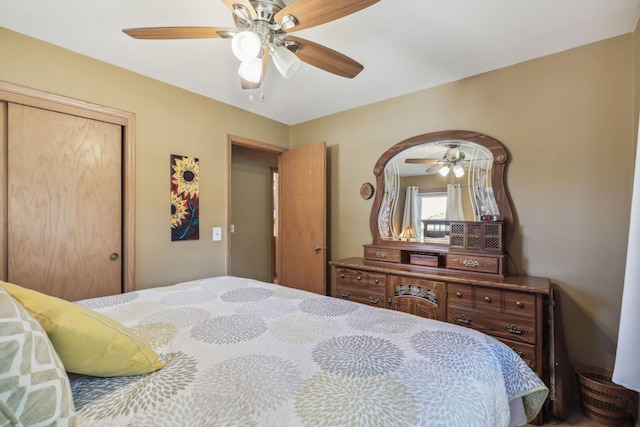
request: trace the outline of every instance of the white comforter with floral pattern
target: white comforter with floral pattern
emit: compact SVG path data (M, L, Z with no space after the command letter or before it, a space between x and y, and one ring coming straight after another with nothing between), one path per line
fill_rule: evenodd
M147 375L110 378L70 376L80 426L312 426L508 426L510 417L508 401L521 396L529 419L539 411L549 391L531 369L509 348L496 340L476 331L450 324L252 280L232 277L217 277L79 302L121 322L145 338L168 364L163 369Z

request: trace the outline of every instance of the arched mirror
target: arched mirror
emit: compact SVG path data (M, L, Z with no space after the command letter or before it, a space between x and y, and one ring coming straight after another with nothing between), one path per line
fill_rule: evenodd
M402 244L449 245L449 222L454 221L504 221L507 235L512 221L512 213L504 184L504 174L508 153L500 142L487 135L466 131L443 131L413 137L394 145L381 156L374 168L377 189L371 214L370 225L374 244Z

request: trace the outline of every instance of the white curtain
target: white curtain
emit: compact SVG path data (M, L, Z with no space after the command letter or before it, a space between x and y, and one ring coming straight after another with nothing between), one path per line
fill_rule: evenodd
M637 145L630 223L622 304L616 356L612 381L631 390L640 391L640 365L638 361L640 356L640 311L638 307L640 303L640 151Z
M420 229L419 225L419 198L418 193L419 189L415 186L408 186L406 189L406 193L401 236L403 238L416 238Z
M460 184L447 184L447 199L446 218L447 220L458 221L464 220L464 213L462 201L462 190Z

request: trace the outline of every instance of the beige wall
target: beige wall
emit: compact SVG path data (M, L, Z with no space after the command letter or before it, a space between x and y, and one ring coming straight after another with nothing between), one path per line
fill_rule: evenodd
M634 36L628 35L519 64L459 81L293 126L291 130L292 147L302 145L308 141L325 140L330 151L331 210L330 214L332 259L362 255L362 243L372 242L368 223L372 200L365 201L358 194L362 182L375 182L372 169L378 157L390 146L408 137L439 130L462 129L486 133L502 141L511 155L506 181L512 198L517 229L507 247L521 274L549 277L560 287L565 325L572 363L585 362L611 368L615 351L625 259L635 145L632 91Z
M142 76L0 28L0 80L123 110L135 112L137 120L136 145L136 281L138 289L174 283L185 280L225 273L225 243L211 240L212 226L225 226L226 198L226 166L227 134L237 135L280 146L287 146L289 127L281 124ZM169 154L196 156L200 162L200 241L170 242L169 203Z
M507 179L518 227L508 247L521 273L550 277L560 288L572 363L587 362L611 368L615 350L625 257L640 89L637 64L639 60L638 35L627 35L338 114L290 127L0 28L0 80L137 113L137 284L140 289L224 272L224 243L210 242L211 226L225 226L226 133L281 146L301 146L310 142L327 141L329 156L331 258L362 255L362 245L371 241L368 222L371 203L358 196L361 183L374 182L372 168L378 157L391 145L414 135L445 129L464 129L487 133L503 142L511 155ZM168 226L169 154L198 156L201 168L201 237L200 241L170 243Z

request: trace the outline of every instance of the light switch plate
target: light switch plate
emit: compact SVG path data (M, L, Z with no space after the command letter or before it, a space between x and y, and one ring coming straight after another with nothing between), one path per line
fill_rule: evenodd
M215 241L221 241L222 239L222 228L220 227L214 227L213 229L213 233L212 240Z

